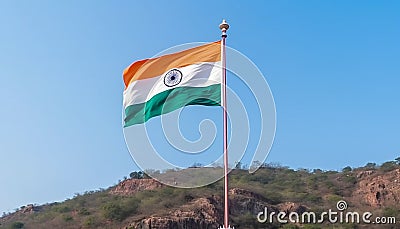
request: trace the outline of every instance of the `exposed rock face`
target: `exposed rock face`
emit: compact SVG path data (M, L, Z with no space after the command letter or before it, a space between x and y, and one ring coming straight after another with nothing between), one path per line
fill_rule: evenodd
M196 228L201 229L218 228L221 224L223 220L223 202L221 198L216 196L208 198L199 198L194 200L188 204L183 206L176 210L170 211L167 216L152 216L130 224L125 229L131 228L138 229L187 229L189 228L194 229ZM246 214L250 213L256 215L266 207L271 211L286 211L302 213L307 209L301 205L289 202L276 206L269 204L265 198L258 194L244 189L235 188L230 190L230 208L231 214Z
M0 226L5 222L9 220L13 220L15 218L19 216L30 214L41 211L42 207L41 206L37 206L32 204L27 204L29 205L23 206L18 210L12 214L7 215L0 217Z
M270 211L275 211L278 209L277 208L268 203L268 202L265 198L260 195L250 191L242 189L236 188L232 189L231 189L229 194L230 196L230 209L233 214L244 214L249 212L255 215L257 215L258 212L263 211L266 206Z
M153 179L128 179L123 181L110 191L111 194L120 195L130 195L135 194L135 193L140 191L157 189L158 188L163 187L163 184L162 184L157 181Z
M214 229L218 227L218 226L211 223L206 222L203 220L196 219L190 218L177 218L173 219L173 218L152 217L147 219L146 219L135 225L126 228L145 229L186 229L190 228L209 229Z
M265 198L258 194L248 190L238 188L234 188L229 190L229 194L235 196L239 196L237 195L244 196L254 198L256 198L262 200L266 200Z
M360 172L357 176L359 180L358 186L356 190L353 194L353 198L356 200L360 200L370 206L377 207L396 206L400 206L400 169L396 169L383 175L376 175L374 171L366 171Z
M183 229L192 228L205 229L218 228L221 224L223 220L223 202L220 196L214 196L207 198L198 198L183 206L178 209L171 211L166 216L152 216L132 223L125 227L125 229L131 228L138 229ZM230 195L230 208L231 214L246 214L250 213L256 215L266 207L271 211L279 212L278 211L296 212L300 213L305 212L307 208L299 204L289 202L274 206L268 203L268 200L256 193L247 190L236 188L234 188L229 191Z
M289 213L290 212L296 212L300 214L307 211L307 207L300 204L291 202L287 202L276 205L271 205L267 199L262 196L258 194L244 189L235 188L230 190L230 194L231 208L234 214L243 214L249 212L256 216L260 211L264 211L264 208L267 207L269 211L277 212L281 211Z
M277 206L279 209L279 211L286 212L286 213L295 212L299 214L303 213L303 212L307 211L307 208L304 206L297 203L290 202L286 202L278 205Z
M216 222L220 222L222 218L221 210L215 207L220 204L220 200L213 198L198 198L188 204L183 206L179 209L169 212L168 216L152 216L148 218L132 223L124 228L147 229L172 229L170 228L179 229L196 228L203 229L207 229L216 228L220 225Z

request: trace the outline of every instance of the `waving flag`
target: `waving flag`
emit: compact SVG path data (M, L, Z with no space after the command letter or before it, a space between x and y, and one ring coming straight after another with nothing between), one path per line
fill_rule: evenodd
M125 69L123 73L123 77L125 85L123 106L125 111L124 127L143 123L153 117L168 113L185 106L192 105L220 106L221 100L221 76L222 72L221 63L221 46L220 41L217 41L175 53L149 59L146 59L135 62Z

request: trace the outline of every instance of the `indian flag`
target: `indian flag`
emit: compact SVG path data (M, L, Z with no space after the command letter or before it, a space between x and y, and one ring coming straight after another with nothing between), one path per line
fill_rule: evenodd
M125 69L123 73L125 88L123 95L123 103L125 114L124 123L124 127L144 123L151 118L157 116L168 113L185 106L192 105L220 106L221 100L221 46L220 41L210 43L175 53L149 59L146 59L135 62Z

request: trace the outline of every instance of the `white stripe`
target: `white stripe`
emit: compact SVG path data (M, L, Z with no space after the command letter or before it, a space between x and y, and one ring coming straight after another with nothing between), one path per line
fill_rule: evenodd
M147 101L157 94L164 91L177 87L204 87L209 86L215 84L221 84L221 78L222 72L221 61L217 62L206 62L195 64L180 68L176 68L182 72L182 78L181 82L177 85L173 87L169 87L164 84L164 76L169 70L165 72L161 75L156 77L140 80L138 80L130 84L123 94L124 100L123 104L125 108L130 105L136 104L143 103Z

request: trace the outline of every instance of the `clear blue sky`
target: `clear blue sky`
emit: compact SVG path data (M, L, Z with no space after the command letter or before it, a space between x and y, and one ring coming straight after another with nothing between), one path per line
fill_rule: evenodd
M124 68L136 60L150 57L166 48L188 42L219 40L218 25L224 17L230 24L228 44L249 57L260 69L268 81L275 99L278 120L275 142L266 162L276 162L295 168L340 169L348 165L355 167L371 162L381 163L400 156L400 43L400 1L343 1L255 1L251 2L203 1L199 2L175 1L66 1L0 1L0 97L1 104L0 127L0 212L9 211L29 203L43 203L64 200L76 193L110 186L136 168L125 145L121 122L123 85L121 75Z

